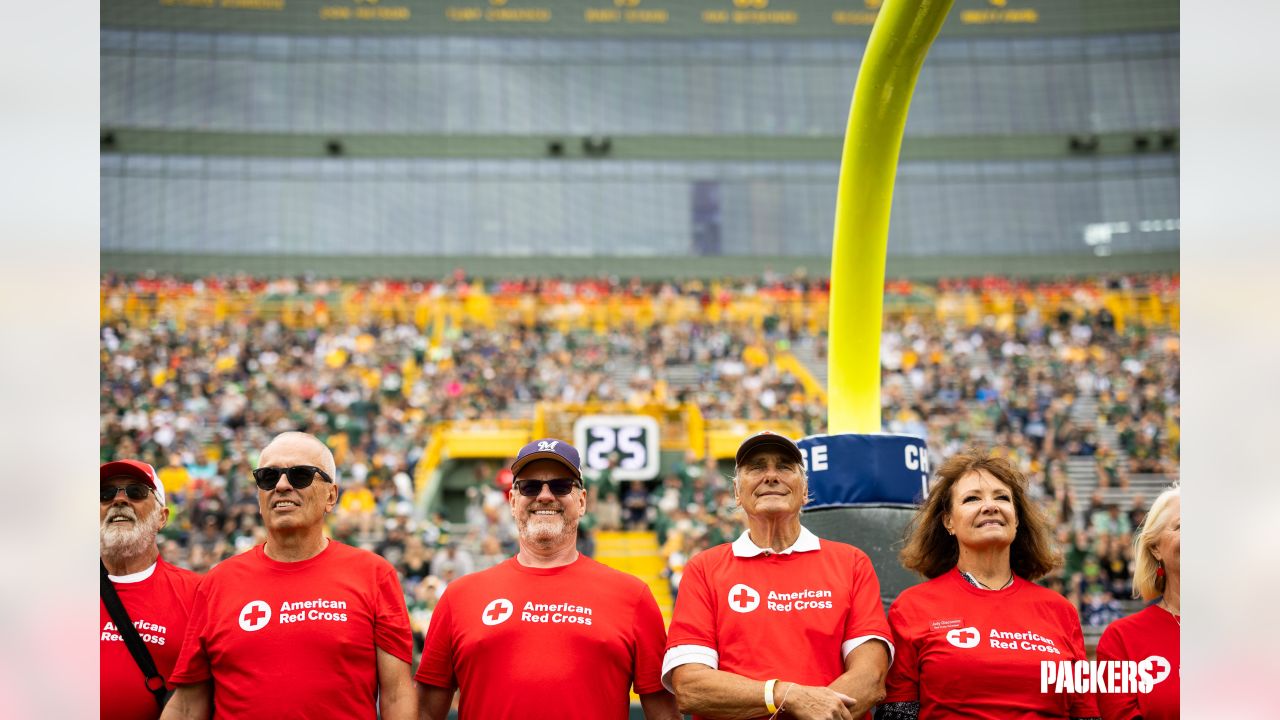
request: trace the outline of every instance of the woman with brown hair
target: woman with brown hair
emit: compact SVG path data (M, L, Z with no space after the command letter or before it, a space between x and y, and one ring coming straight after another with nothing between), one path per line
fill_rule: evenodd
M951 457L939 468L934 484L910 526L907 544L900 556L904 565L930 580L904 591L890 607L889 620L897 653L886 682L887 695L876 716L884 720L963 716L973 718L1095 718L1099 714L1089 693L1055 692L1054 686L1041 690L1042 660L1056 663L1086 659L1077 611L1063 596L1030 582L1047 574L1057 565L1047 520L1027 494L1027 479L1009 461L984 450L971 449Z

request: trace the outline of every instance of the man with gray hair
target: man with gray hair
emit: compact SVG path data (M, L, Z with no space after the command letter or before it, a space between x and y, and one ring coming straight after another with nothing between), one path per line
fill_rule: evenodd
M324 521L338 501L337 475L333 455L320 439L302 432L286 432L274 438L260 454L259 467L253 471L261 514L267 534L266 542L215 566L199 586L183 648L171 680L178 688L164 713L163 720L315 718L354 720L410 720L416 716L416 699L411 680L412 639L406 604L396 571L383 557L328 539Z
M158 532L167 522L169 513L163 489L151 465L137 460L124 459L100 465L100 557L107 579L103 584L100 605L100 696L101 718L112 720L153 720L161 715L155 691L163 691L163 682L149 679L131 653L126 634L135 634L161 679L168 679L175 665L200 576L161 560L156 542ZM113 619L107 603L111 597L117 598L129 622L123 627Z

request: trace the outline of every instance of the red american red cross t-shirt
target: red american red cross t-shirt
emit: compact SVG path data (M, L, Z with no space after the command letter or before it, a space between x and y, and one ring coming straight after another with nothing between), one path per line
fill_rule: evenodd
M169 679L179 654L200 576L159 559L149 576L135 581L122 581L113 583L117 593L162 677ZM145 686L145 678L110 617L104 603L100 599L100 717L104 720L145 720L159 718L160 709L151 693Z
M663 690L659 676L665 632L661 615L649 587L639 579L580 555L571 565L554 568L525 568L514 557L488 570L471 574L449 583L429 622L422 659L415 680L438 687L460 687L459 719L583 720L622 719L629 717L629 688L642 695Z
M412 638L404 596L394 568L382 557L332 540L318 556L301 562L277 562L267 557L261 545L214 566L199 586L182 651L170 682L178 685L214 680L215 720L310 718L374 720L377 689L376 647L408 663L412 662Z
M1104 720L1132 720L1139 717L1145 720L1175 720L1180 717L1180 627L1176 618L1161 606L1153 604L1138 612L1108 625L1102 636L1097 649L1098 660L1128 660L1146 663L1152 676L1163 678L1147 693L1120 694L1116 693L1099 693L1096 698Z
M669 672L673 658L682 646L699 646L714 652L718 669L761 681L776 677L805 685L825 686L844 673L845 648L869 639L889 642L890 634L880 596L879 581L866 554L851 545L816 538L805 529L797 546L808 538L817 549L802 552L764 553L742 558L734 553L734 544L724 544L695 555L686 566L680 585L667 644Z
M1009 587L995 592L975 588L956 569L902 592L888 612L897 654L886 681L886 702L919 701L921 718L983 718L993 720L1036 718L1094 717L1098 715L1092 695L1040 692L1041 661L1085 660L1082 634L1076 609L1061 595L1016 576Z

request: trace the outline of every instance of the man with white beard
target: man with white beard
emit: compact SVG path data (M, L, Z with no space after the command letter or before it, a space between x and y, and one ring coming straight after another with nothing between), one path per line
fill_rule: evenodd
M460 691L459 720L518 717L527 720L621 720L629 716L629 689L634 687L647 720L680 719L673 697L661 686L660 669L665 633L660 612L648 586L634 576L613 570L576 551L577 525L587 506L578 450L563 441L550 438L526 444L511 466L514 477L509 509L519 532L519 554L491 568L459 578L448 585L431 618L418 674L419 720L445 720L456 689Z
M151 464L129 459L100 465L100 556L111 584L162 678L168 679L178 656L199 579L199 575L161 560L155 538L169 517L163 489ZM111 618L104 602L100 600L100 687L101 717L105 720L151 720L160 716L160 707L146 683L146 678L129 650L118 627Z

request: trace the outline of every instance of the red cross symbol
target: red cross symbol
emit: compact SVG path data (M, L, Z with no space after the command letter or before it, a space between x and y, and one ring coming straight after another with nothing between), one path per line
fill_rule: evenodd
M512 602L505 598L498 598L486 605L482 612L481 619L484 624L488 626L494 626L502 623L512 616L514 610L514 606Z
M975 627L966 627L951 630L946 634L946 638L949 643L956 647L964 649L975 647L978 643L980 639L980 634Z
M247 607L241 617L246 624L253 625L257 625L259 620L265 617L268 613L262 607L254 605Z
M1167 662L1163 658L1155 657L1151 657L1151 665L1155 675L1158 676L1168 672L1169 666Z
M257 631L268 624L272 615L270 607L266 602L259 600L252 600L243 607L238 619L238 623L241 629L247 632Z
M729 591L728 598L730 609L742 613L747 613L756 609L760 602L760 595L756 590L745 584L735 584Z
M491 620L495 621L505 613L509 611L510 607L503 602L499 601L493 605L491 610L486 614Z

